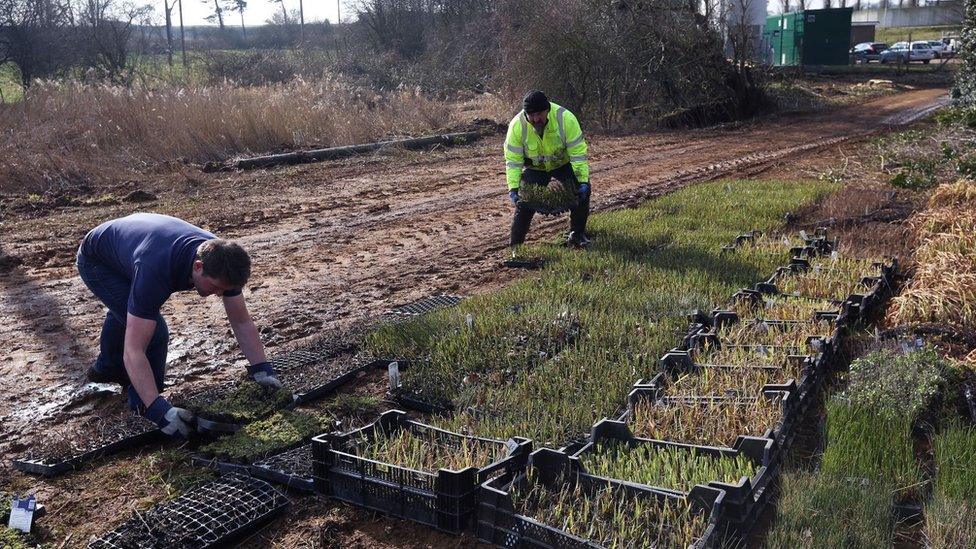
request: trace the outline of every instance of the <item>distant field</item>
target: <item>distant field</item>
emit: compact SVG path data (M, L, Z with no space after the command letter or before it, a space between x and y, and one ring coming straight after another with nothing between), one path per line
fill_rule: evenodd
M936 27L913 27L891 28L877 28L875 41L891 44L898 41L919 40L926 40L942 38L944 33L957 36L962 28L958 26L940 26Z
M4 102L8 102L19 101L22 97L22 90L19 77L19 72L13 64L9 63L4 63L0 65L0 93Z

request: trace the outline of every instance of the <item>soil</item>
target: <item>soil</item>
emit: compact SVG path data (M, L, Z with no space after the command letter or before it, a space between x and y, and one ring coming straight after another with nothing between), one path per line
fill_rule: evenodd
M20 455L44 431L57 425L76 426L94 411L120 410L125 406L115 387L85 384L85 371L95 355L104 311L79 280L73 264L78 243L87 230L105 220L143 209L178 216L243 244L254 257L253 276L244 294L270 354L330 330L349 327L400 304L433 294L466 294L488 291L529 273L498 267L506 255L511 206L504 183L504 165L497 138L466 147L422 152L405 152L253 172L206 174L184 169L139 187L157 198L152 204L114 203L59 206L4 220L0 276L0 400L0 456ZM639 134L620 137L592 136L590 150L594 211L627 207L693 183L727 177L808 177L850 155L870 136L917 120L945 101L945 89L917 89L822 113L771 118L704 129ZM155 492L124 463L112 463L50 482L11 474L3 486L37 489L52 513L62 517L50 539L77 544L119 522ZM378 518L342 505L310 498L257 537L253 546L436 547L474 546L472 539L451 538L405 522ZM242 376L244 364L218 302L183 293L171 297L163 312L171 329L168 381L184 389ZM564 218L536 218L529 237L547 240L566 227ZM376 371L357 380L356 393L382 395L386 388L385 373ZM97 485L109 501L89 505L88 486ZM824 216L798 216L804 223L842 216L823 212ZM856 237L863 226L834 224ZM2 460L0 475L8 472L9 459ZM119 196L132 192L120 183Z

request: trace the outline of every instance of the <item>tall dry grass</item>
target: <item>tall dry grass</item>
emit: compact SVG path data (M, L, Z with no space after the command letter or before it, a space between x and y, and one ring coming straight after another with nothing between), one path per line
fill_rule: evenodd
M920 322L934 322L968 328L976 325L976 183L964 179L954 183L940 186L932 195L925 210L914 216L911 223L919 244L915 258L918 267L914 276L901 295L895 298L889 314L889 321L895 324L908 324Z
M154 169L167 162L200 163L238 155L369 142L397 136L424 134L454 128L481 116L503 122L514 108L491 95L474 96L465 101L436 100L413 89L379 92L360 87L334 75L314 80L298 79L285 83L243 88L229 84L196 87L166 86L154 89L73 82L44 82L33 85L22 102L0 107L0 192L33 192L53 186L89 185L124 176L126 171Z

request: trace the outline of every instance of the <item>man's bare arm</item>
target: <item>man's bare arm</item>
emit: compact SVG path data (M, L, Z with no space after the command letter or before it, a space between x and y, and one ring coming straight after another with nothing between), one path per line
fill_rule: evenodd
M265 351L258 331L247 309L243 295L223 297L223 302L227 316L235 336L243 353L251 365L267 362Z
M144 406L148 407L159 395L151 367L146 354L146 350L155 330L157 322L128 314L124 340L123 362L129 378Z

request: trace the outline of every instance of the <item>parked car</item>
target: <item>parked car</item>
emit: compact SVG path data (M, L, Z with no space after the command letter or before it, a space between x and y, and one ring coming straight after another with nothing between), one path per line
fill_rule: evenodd
M880 58L880 63L896 63L905 64L917 61L927 64L935 57L935 53L927 41L915 41L910 43L906 42L899 42L893 45L888 49L882 52Z
M943 54L947 53L948 49L947 45L940 40L929 40L928 43L933 50L935 54L935 58L939 58L943 57Z
M865 63L880 60L881 53L888 48L888 44L877 42L866 42L855 45L850 52L854 57L854 62Z

